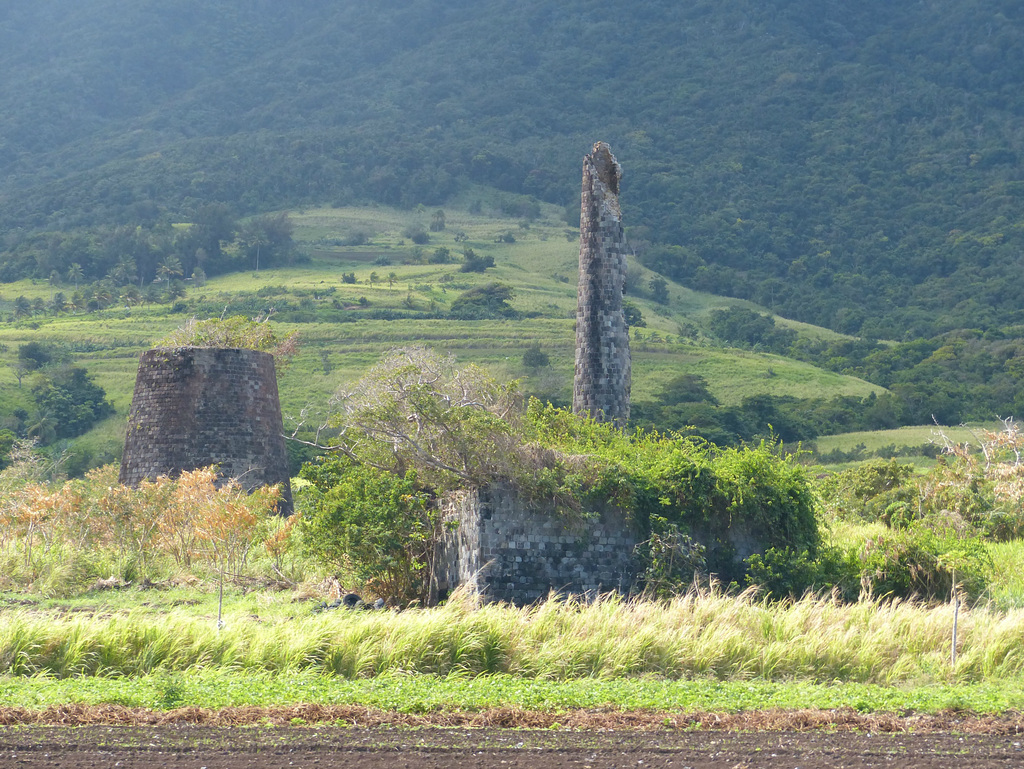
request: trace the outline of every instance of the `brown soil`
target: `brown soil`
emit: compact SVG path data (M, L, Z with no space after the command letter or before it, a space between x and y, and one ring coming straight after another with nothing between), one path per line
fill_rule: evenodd
M0 767L121 767L189 767L215 769L279 767L362 767L416 769L467 767L530 768L578 767L585 769L674 767L727 767L731 769L841 767L1024 767L1024 720L1019 713L994 718L947 714L925 717L885 715L862 716L850 710L735 714L577 713L554 715L502 710L473 714L400 715L349 707L232 708L214 712L188 707L167 714L109 706L64 706L41 711L0 708Z

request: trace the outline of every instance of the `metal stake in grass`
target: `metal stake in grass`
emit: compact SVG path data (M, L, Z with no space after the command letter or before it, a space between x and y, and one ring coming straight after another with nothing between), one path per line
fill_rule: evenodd
M218 608L217 628L219 632L224 627L224 623L222 619L223 601L223 594L224 574L223 569L220 573L219 587Z
M952 632L951 655L951 666L955 668L957 657L958 612L959 614L960 598L955 577L955 569L952 573L953 578L953 582L951 591L954 605L954 612Z

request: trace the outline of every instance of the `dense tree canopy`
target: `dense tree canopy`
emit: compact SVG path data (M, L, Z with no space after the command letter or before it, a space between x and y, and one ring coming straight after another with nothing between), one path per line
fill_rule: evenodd
M622 201L631 241L645 263L692 287L754 300L778 313L856 334L901 339L1024 321L1024 295L1015 268L1024 243L1020 127L1024 101L1017 74L1024 69L1024 7L1009 0L940 0L930 3L715 0L629 2L615 0L437 2L429 0L251 2L39 0L0 8L0 228L0 277L67 275L72 265L119 283L152 280L170 251L180 260L184 278L222 263L222 243L235 241L234 218L311 202L375 201L436 206L471 181L520 194L519 215L529 218L533 198L569 205L578 193L579 160L594 139L609 140L625 169ZM242 229L241 267L252 268L268 234L255 225ZM193 224L184 234L168 226L182 221Z

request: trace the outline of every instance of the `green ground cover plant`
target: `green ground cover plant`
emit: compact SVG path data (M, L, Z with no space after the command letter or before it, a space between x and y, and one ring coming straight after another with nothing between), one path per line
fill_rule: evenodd
M266 322L266 317L251 320L243 316L235 316L230 318L222 319L212 318L201 322L191 318L184 325L156 343L155 347L215 347L247 349L271 353L280 358L293 352L296 342L296 331L282 339L277 336L273 327Z
M398 713L471 712L502 708L561 713L575 710L644 711L663 713L712 712L738 712L775 709L790 710L850 708L860 712L935 713L947 711L999 714L1024 708L1024 699L1018 681L897 686L836 682L817 683L751 680L723 681L709 677L687 680L660 680L655 678L579 679L568 681L525 679L516 676L412 675L407 673L354 680L308 673L258 674L207 669L178 673L158 673L140 677L59 679L42 675L23 677L0 676L0 695L7 706L37 709L72 703L111 704L165 711L188 706L211 708L300 704L357 705Z
M971 443L957 443L941 430L936 430L936 443L942 447L938 461L925 473L915 473L911 466L892 460L874 460L823 477L817 486L823 505L819 513L825 544L816 555L789 548L771 549L751 557L749 580L777 596L798 595L805 590L835 589L850 601L857 595L895 595L939 600L958 593L974 601L990 600L1006 606L1021 594L1009 560L1018 553L1022 529L1022 441L1018 423L1006 418L997 430L969 430Z
M889 686L839 682L815 683L753 680L725 681L709 678L687 680L629 679L583 679L560 681L502 676L420 676L407 674L355 680L312 674L271 675L207 670L182 673L161 673L135 678L90 678L56 679L48 676L0 677L0 694L7 706L39 709L71 703L108 704L165 711L184 707L219 708L297 704L350 704L397 713L475 712L504 708L551 713L590 710L684 713L693 712L736 713L766 710L830 710L849 708L862 713L936 713L954 711L996 715L1022 709L1024 702L1018 682L932 684L925 686Z

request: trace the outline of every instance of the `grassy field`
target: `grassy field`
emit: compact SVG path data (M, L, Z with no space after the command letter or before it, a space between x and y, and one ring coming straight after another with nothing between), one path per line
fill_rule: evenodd
M820 451L825 452L836 450L850 451L862 445L869 453L888 446L905 447L918 447L932 442L943 446L942 435L957 443L967 443L978 445L977 437L980 430L994 430L998 428L998 423L991 424L944 427L936 426L916 426L887 430L864 432L855 432L819 437L815 441Z
M866 712L910 710L929 713L952 708L990 714L1024 706L1024 660L1018 652L1024 613L983 607L961 609L958 663L950 665L951 606L869 601L847 606L811 597L768 606L748 594L738 598L708 593L659 602L608 600L582 605L551 601L526 610L494 605L477 610L458 602L437 609L394 612L311 611L316 602L294 591L230 591L224 628L217 628L215 594L193 588L94 594L69 601L47 601L5 608L0 640L0 696L8 706L42 707L70 701L168 709L186 704L207 707L301 703L352 704L408 713L513 707L544 712L599 707L618 710L715 711L849 707Z

